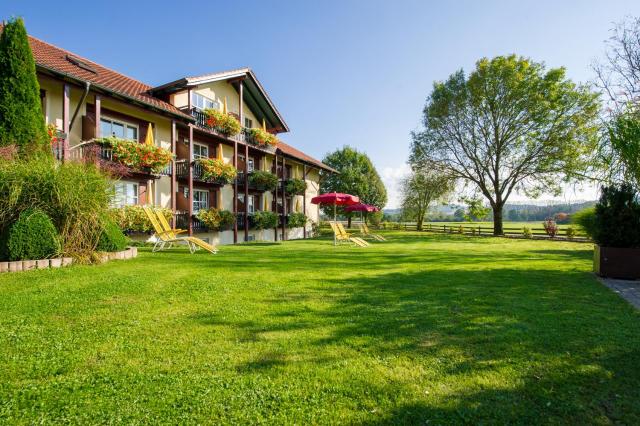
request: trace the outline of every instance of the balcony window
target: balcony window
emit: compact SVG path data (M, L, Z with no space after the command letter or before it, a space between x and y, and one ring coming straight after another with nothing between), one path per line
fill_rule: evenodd
M101 135L99 136L105 137L112 136L123 139L127 139L137 141L138 139L138 126L114 120L107 118L101 118L100 123L100 127Z
M209 208L209 191L205 190L200 190L194 189L193 194L193 212L196 213L200 211L201 209L205 209Z
M219 109L219 103L196 92L192 92L192 97L191 102L193 107L197 109L202 110L210 108L215 109Z
M244 122L245 120L244 127L247 128L253 128L253 123L251 119L245 117Z
M253 158L249 158L248 160L247 167L248 172L250 173L254 171L254 160Z
M205 158L209 158L209 150L207 145L196 143L194 143L193 148L193 159Z
M114 207L122 207L128 205L137 205L139 200L139 185L134 182L119 181L115 183L115 196L112 203Z
M248 213L251 214L255 213L255 201L256 197L253 195L249 195L248 199L248 203L247 210L248 208Z

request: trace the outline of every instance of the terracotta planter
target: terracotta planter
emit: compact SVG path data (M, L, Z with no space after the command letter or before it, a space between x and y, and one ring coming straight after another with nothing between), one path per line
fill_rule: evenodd
M65 257L63 258L62 259L62 266L70 266L72 264L73 260L71 257Z
M50 267L53 268L58 268L62 266L62 259L60 258L53 258L55 259L50 259Z
M600 276L623 279L640 279L640 248L627 248L601 247L596 245L594 249L594 272Z

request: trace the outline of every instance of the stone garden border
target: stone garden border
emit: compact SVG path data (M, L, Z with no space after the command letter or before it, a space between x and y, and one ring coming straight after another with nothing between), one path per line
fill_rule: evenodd
M18 272L39 269L59 268L69 266L73 263L73 259L70 257L62 257L64 258L59 258L35 260L11 261L0 261L0 273L7 272ZM130 247L125 250L119 252L99 253L99 262L104 263L111 260L125 260L137 257L138 252L137 247Z

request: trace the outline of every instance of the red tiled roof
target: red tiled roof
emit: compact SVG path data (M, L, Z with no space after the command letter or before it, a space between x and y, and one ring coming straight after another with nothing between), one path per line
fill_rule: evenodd
M316 166L325 170L337 173L337 171L318 160L312 157L281 141L277 144L277 150L281 153L301 160L308 163Z
M86 81L107 91L127 97L150 106L184 118L192 119L191 117L183 113L176 107L146 93L152 87L87 59L33 37L29 35L29 41L34 57L37 66L81 80ZM66 58L68 57L75 58L88 65L95 73L73 63Z

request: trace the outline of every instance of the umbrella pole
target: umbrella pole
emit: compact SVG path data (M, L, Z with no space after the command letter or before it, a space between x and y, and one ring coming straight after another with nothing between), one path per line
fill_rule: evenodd
M336 214L336 203L334 200L333 205L333 223L337 223ZM336 241L336 234L334 231L333 236L333 245L336 246L339 244ZM337 224L336 226L338 226Z

